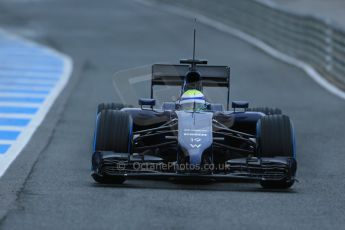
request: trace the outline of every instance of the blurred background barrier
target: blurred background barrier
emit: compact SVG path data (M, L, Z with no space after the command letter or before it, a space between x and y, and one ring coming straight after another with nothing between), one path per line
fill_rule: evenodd
M311 65L319 72L331 82L345 91L345 31L341 28L330 21L312 16L294 12L290 10L283 9L266 1L252 0L219 0L215 1L203 0L176 0L172 1L166 0L155 0L160 2L178 5L193 10L229 25L259 39L278 50L303 61Z

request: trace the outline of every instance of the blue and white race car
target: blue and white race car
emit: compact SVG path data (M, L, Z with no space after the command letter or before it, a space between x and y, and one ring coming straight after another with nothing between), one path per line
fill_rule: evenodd
M152 66L151 93L151 99L139 99L139 106L135 108L116 103L102 104L98 106L92 163L92 176L95 181L102 183L123 183L126 179L137 178L170 179L175 180L188 179L197 181L202 180L231 181L238 179L257 181L265 188L275 188L286 189L294 185L297 164L296 159L294 133L292 123L288 116L282 114L281 110L268 108L248 108L248 102L242 101L232 101L232 109L229 110L230 69L226 66L209 66L206 61L193 60L183 60L177 65L156 64ZM152 97L155 85L168 85L181 86L181 95L177 101L163 103L162 107L155 108L156 100ZM227 107L225 110L222 104L214 104L207 101L203 93L204 87L224 87L228 89L227 102Z

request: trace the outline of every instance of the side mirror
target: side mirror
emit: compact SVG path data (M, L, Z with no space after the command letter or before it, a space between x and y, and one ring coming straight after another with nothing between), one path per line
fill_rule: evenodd
M140 98L139 100L139 104L142 109L144 107L142 106L147 106L151 107L152 110L153 108L156 104L156 100L155 99L147 98Z
M249 102L247 101L233 101L232 103L232 107L234 110L234 112L236 108L240 108L247 109L249 106Z

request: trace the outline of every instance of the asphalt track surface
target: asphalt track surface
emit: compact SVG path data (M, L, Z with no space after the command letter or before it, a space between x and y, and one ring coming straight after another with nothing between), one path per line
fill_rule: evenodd
M167 12L128 1L87 1L53 0L49 1L17 2L5 1L0 4L0 22L4 27L37 40L71 56L74 61L74 71L71 80L26 148L0 180L0 203L1 229L178 229L331 229L343 229L345 222L344 168L345 156L344 148L345 126L345 102L324 90L301 71L278 61L240 40L207 26L199 25L198 30L197 56L207 58L211 64L229 64L232 68L232 84L231 99L249 100L255 106L278 106L293 119L297 137L298 178L300 182L288 191L268 191L255 184L240 183L196 184L177 184L159 181L127 181L123 186L102 186L95 184L89 175L92 140L96 107L98 103L119 100L111 83L113 75L117 71L158 62L172 62L191 56L191 20ZM141 88L143 95L149 91L148 85Z

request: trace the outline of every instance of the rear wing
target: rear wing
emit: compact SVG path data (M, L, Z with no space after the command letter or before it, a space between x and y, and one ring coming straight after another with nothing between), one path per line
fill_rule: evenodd
M181 86L183 86L185 79L186 74L190 69L190 65L178 64L171 65L167 64L153 64L152 67L151 92L151 98L153 98L153 89L155 85ZM225 87L228 89L227 98L227 107L229 106L230 74L230 68L227 66L218 66L202 65L198 65L196 70L200 73L201 77L202 87Z

